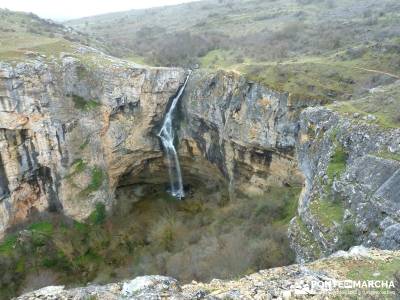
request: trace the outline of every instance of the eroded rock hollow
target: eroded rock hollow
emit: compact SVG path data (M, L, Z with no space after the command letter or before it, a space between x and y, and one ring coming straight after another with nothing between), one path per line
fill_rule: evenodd
M115 191L119 196L127 186L145 184L165 185L167 181L166 170L161 146L156 134L169 102L185 78L185 71L180 69L144 69L114 62L111 67L89 67L73 57L65 56L59 63L47 64L39 62L32 64L2 65L1 126L1 217L1 233L11 226L27 220L30 214L48 211L58 211L76 220L82 220L89 216L98 201L110 208L115 200ZM226 189L229 194L237 189L244 193L261 194L269 185L286 185L301 183L302 179L294 157L297 125L297 111L292 108L287 95L270 91L235 74L221 72L214 74L194 72L179 106L177 131L178 148L186 189L202 186L215 190Z
M290 94L276 92L248 80L233 72L208 72L196 70L191 76L176 113L176 146L181 164L185 193L188 197L210 199L218 203L236 199L261 198L256 211L268 210L268 195L274 187L305 187L300 197L297 217L292 220L289 232L292 247L299 261L307 261L359 243L385 248L397 249L400 244L398 237L398 212L397 208L398 189L394 188L398 175L398 163L378 153L398 151L398 130L382 131L371 125L355 125L349 120L325 108L304 108L318 104L311 100L293 100ZM86 61L66 54L51 62L42 60L14 65L1 64L0 72L0 236L32 219L55 212L75 221L85 221L101 203L111 215L114 211L129 212L133 204L142 201L148 195L157 195L166 191L169 183L164 153L157 134L170 102L184 82L188 71L176 68L145 68L106 56L91 49L81 48L82 52L89 57ZM368 162L370 166L379 165L382 170L382 176L374 176L356 167ZM284 212L278 218L291 220L293 214ZM373 187L364 182L362 178L370 178ZM372 200L374 211L365 209Z

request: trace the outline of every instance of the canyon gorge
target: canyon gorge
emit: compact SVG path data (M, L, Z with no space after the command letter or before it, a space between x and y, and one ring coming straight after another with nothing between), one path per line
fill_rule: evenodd
M82 299L397 299L400 294L400 118L400 3L396 0L320 0L202 0L173 6L125 11L60 22L43 19L33 14L0 8L0 300Z
M274 191L282 196L290 190L295 206L292 212L279 217L291 222L284 236L294 253L295 260L300 263L310 262L357 245L395 250L400 248L399 182L400 178L400 130L395 128L384 128L374 123L372 117L340 113L338 102L325 106L313 99L306 100L297 98L288 93L275 92L234 72L194 70L178 103L174 122L175 142L182 172L185 202L202 199L223 207L227 202L240 203L253 197L268 204L268 195ZM1 248L6 252L27 241L35 242L32 232L21 229L53 219L55 215L69 223L91 220L102 215L111 225L116 218L133 218L126 212L140 208L147 199L164 195L170 184L163 148L158 137L166 112L187 78L189 72L180 68L163 68L145 67L111 57L89 47L79 46L73 54L64 53L53 60L38 55L33 61L15 64L1 63L0 68L0 235L6 241ZM377 97L387 89L395 89L400 83L395 83L370 92L370 97Z

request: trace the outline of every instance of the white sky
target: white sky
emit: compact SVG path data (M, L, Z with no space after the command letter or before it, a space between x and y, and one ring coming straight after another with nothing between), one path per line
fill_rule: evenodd
M49 18L60 21L64 20L89 16L111 12L145 8L160 6L177 4L187 2L191 2L195 0L0 0L0 8L6 8L17 11L33 12L43 18Z

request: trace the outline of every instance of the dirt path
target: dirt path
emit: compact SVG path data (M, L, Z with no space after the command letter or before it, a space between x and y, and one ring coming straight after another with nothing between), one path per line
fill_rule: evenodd
M355 69L363 70L365 71L377 73L382 74L395 78L400 79L400 76L390 73L382 71L372 69L368 69L360 67L352 67Z

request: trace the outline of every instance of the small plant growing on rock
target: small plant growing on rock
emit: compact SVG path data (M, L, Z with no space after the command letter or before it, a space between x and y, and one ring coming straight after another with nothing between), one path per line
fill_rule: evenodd
M82 197L86 197L93 192L98 190L101 186L103 182L104 178L104 174L103 170L99 167L98 168L97 166L93 168L91 172L91 181L87 187L81 191L81 195Z
M332 183L334 178L339 176L344 172L346 168L347 154L344 149L340 146L337 145L335 151L332 156L327 169L327 173L329 180L330 184Z
M85 99L82 97L75 94L71 94L73 95L67 95L73 98L72 99L74 103L74 107L77 109L84 111L89 111L94 109L98 107L100 104L94 100L89 100Z
M106 212L105 205L102 203L97 203L95 209L95 211L90 215L89 219L92 224L96 225L100 225L104 223L106 216Z
M339 249L347 250L351 247L355 245L357 241L356 239L358 231L354 223L344 223L342 227L339 237Z

